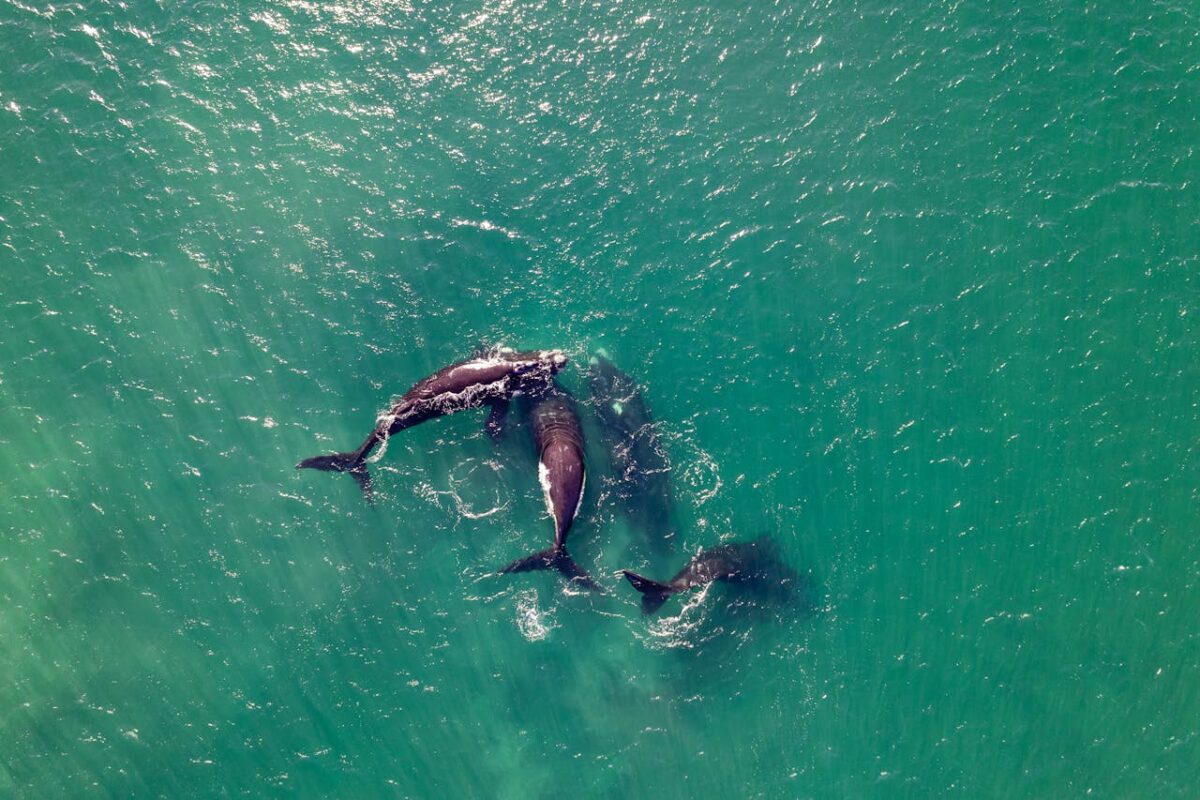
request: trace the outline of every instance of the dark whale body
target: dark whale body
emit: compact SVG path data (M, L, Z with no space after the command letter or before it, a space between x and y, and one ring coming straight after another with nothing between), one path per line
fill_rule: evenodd
M613 482L613 492L623 511L635 526L642 531L651 547L660 554L668 548L672 537L671 518L674 503L670 463L663 449L649 408L636 382L609 360L602 350L590 359L589 376L596 414L606 435Z
M582 428L571 397L554 386L533 399L530 415L538 457L538 475L547 508L553 520L555 533L553 547L515 561L501 570L501 574L554 568L573 581L591 589L600 589L583 569L575 563L566 550L568 533L581 505L585 486L584 443Z
M781 597L788 596L796 579L796 574L780 560L777 545L767 536L752 541L731 543L700 552L668 582L658 582L627 570L622 570L623 574L642 595L643 613L650 614L656 611L670 595L717 581L770 591Z
M354 451L317 456L300 461L296 468L349 472L356 478L369 500L371 495L370 478L366 468L366 459L377 445L398 432L431 419L464 410L489 405L493 406L493 421L501 416L508 400L517 395L544 389L567 362L566 356L559 350L541 350L520 352L504 349L496 349L473 358L450 365L417 382L377 420L376 426L360 446Z

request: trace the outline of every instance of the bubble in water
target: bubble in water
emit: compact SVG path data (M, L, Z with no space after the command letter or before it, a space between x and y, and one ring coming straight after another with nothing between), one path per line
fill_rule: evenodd
M446 478L448 489L439 489L427 484L421 491L421 496L431 499L441 508L443 496L449 499L460 519L477 520L486 518L505 510L511 502L505 498L509 493L502 474L504 467L500 462L491 459L483 460L469 458L451 468Z
M686 431L668 433L672 450L680 456L674 461L677 465L678 484L683 492L691 497L696 506L703 505L717 495L722 486L719 466L711 455L696 443L695 431Z
M515 620L518 628L527 641L539 641L547 638L551 630L558 626L554 623L552 611L542 611L538 604L538 596L536 590L528 589L520 592L517 596L517 601L515 607Z

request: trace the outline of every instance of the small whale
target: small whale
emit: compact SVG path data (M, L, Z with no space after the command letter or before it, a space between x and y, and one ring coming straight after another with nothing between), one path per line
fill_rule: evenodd
M368 501L373 494L365 460L374 448L393 434L431 419L464 410L492 405L492 420L500 418L507 403L514 396L544 389L567 363L567 356L560 350L540 350L517 352L504 348L497 348L472 358L448 366L417 382L385 412L379 415L376 426L361 445L354 451L310 457L297 464L297 468L348 472L358 481Z
M547 509L554 522L555 534L553 547L515 561L503 568L500 574L555 568L569 579L589 589L600 588L565 550L568 533L582 503L586 478L583 454L584 444L582 428L571 397L557 388L552 388L534 400L530 413L539 460L538 475Z
M660 441L648 406L634 379L616 367L602 349L589 360L589 377L596 414L605 432L614 484L613 491L625 514L645 535L650 545L660 553L668 547L672 537L671 519L674 502L671 478L671 466Z
M669 596L716 581L741 585L745 587L771 590L785 596L789 594L798 576L779 559L777 544L767 536L752 541L730 543L700 552L668 582L658 582L628 570L622 570L623 574L642 595L642 613L651 614L658 610Z

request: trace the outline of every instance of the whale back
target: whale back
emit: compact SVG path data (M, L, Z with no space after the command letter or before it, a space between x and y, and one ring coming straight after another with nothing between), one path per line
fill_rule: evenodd
M430 399L450 395L464 397L474 394L480 395L480 402L501 397L508 397L519 391L547 385L566 362L565 356L558 350L521 352L497 351L449 365L415 384L405 395L405 399Z
M565 544L567 533L580 507L586 478L583 457L583 433L572 399L563 392L552 392L536 400L531 410L531 416L539 462L539 477L548 509L555 522L555 545L558 549Z
M779 558L778 549L773 540L766 536L749 542L734 542L706 550L698 554L670 581L671 585L681 590L703 585L715 581L734 583L761 583L773 581L777 577L785 581L787 570Z
M614 475L619 480L633 480L655 469L663 459L655 446L650 411L637 385L631 377L619 369L601 353L591 358L589 370L589 379L598 417L611 438L610 453Z

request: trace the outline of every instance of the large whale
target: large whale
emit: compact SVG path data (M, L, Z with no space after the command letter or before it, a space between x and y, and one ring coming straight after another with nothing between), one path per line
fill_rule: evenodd
M538 458L538 475L547 509L554 522L554 543L552 547L513 562L501 570L501 574L554 568L573 581L593 590L600 588L567 553L566 544L569 530L580 509L586 481L583 452L584 442L581 425L571 397L555 387L533 400L530 412Z
M776 544L766 536L752 541L730 543L700 552L669 581L658 582L628 570L622 570L623 574L642 595L642 613L650 614L658 610L669 596L716 581L724 582L772 592L781 598L789 595L797 575L780 560Z
M589 360L589 379L596 413L605 436L613 480L613 493L624 513L644 535L652 548L660 553L667 549L672 538L671 519L674 504L670 463L661 444L650 410L636 382L612 362L602 349Z
M374 448L395 433L434 418L469 409L492 405L492 424L502 416L508 400L517 395L542 390L552 382L554 376L568 362L565 354L558 350L539 350L520 352L499 348L448 366L417 382L385 412L378 416L376 426L356 450L307 458L298 464L296 468L350 472L359 483L369 500L371 495L370 478L366 468L366 459Z

